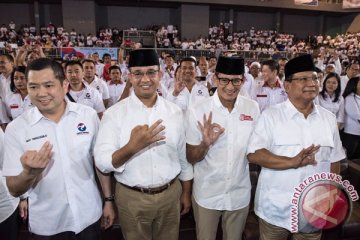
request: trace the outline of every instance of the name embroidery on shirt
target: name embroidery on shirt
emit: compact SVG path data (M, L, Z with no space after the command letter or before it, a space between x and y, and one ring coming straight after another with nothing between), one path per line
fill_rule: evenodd
M77 126L77 128L79 132L77 132L77 135L89 134L89 132L85 130L87 130L87 129L86 125L83 123L79 123Z
M27 138L26 142L30 142L31 141L36 140L47 137L47 134L44 134L42 135L28 139Z
M19 105L15 104L11 105L10 104L10 109L15 109L19 108Z
M267 94L257 94L256 97L267 97Z
M253 121L253 118L249 115L244 114L240 114L240 118L239 116L240 121Z

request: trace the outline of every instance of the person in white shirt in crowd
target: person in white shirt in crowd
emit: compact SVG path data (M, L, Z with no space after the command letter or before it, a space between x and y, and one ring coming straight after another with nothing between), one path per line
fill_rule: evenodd
M177 64L174 61L175 57L174 54L170 53L166 53L164 57L164 68L161 69L163 76L160 84L164 86L167 90L174 86L175 70L177 68Z
M344 91L348 81L349 81L349 79L356 77L359 73L360 75L360 66L358 61L353 61L349 63L349 64L346 68L346 74L342 76L341 77L341 93L342 95Z
M196 80L196 60L191 57L185 57L180 62L180 77L178 81L176 81L174 87L170 89L167 95L167 99L177 105L185 112L189 106L193 105L210 96L209 93L208 88Z
M251 98L258 102L261 112L270 106L286 101L287 95L282 83L281 82L278 77L279 67L278 63L274 60L267 60L262 62L262 68L261 75L264 82L262 85L255 85L251 91Z
M322 70L327 74L331 72L335 72L339 75L341 75L342 69L342 68L339 56L338 55L336 52L332 53L332 56L327 63L326 65L325 62L325 57L326 53L325 50L320 52L320 55L317 61L316 67L320 68Z
M116 103L117 102L118 102L124 90L126 83L122 80L121 75L122 75L121 70L119 66L114 65L109 68L109 72L111 79L111 80L107 82L108 85L110 98L109 99L108 107L110 107Z
M14 59L11 55L7 54L0 54L0 98L4 100L5 100L6 96L10 94L11 94L10 84L11 80L11 73L13 72L14 66Z
M315 103L316 103L333 113L336 117L339 130L343 127L345 111L344 108L344 100L341 94L340 76L335 73L329 73L326 77L323 84L323 88L320 92L317 98L315 99Z
M105 110L105 108L100 92L94 88L84 82L83 77L84 79L84 73L82 64L78 61L67 61L65 67L65 72L66 78L69 83L69 90L66 96L70 101L86 105L96 110L101 120L102 114Z
M0 197L1 201L0 202L0 239L13 240L18 240L19 223L20 225L19 218L19 214L24 222L27 218L27 199L25 195L20 197L14 197L10 194L6 184L6 179L3 175L2 172L4 156L4 134L1 128L0 131Z
M343 144L346 150L348 160L355 159L360 159L360 76L356 76L358 77L351 78L348 82L343 94L344 99L345 103L345 110L344 131L342 137Z
M197 77L198 81L200 82L209 89L212 87L213 87L213 82L212 80L214 73L209 71L209 65L208 61L205 56L201 56L198 61L198 65L199 73Z
M96 71L96 75L100 78L104 77L103 76L103 71L104 65L100 60L99 54L98 52L94 52L91 56L95 63Z
M321 91L323 88L324 77L324 73L320 68L316 67L315 66L315 70L317 74L317 76L319 80L319 90Z
M280 57L278 60L279 68L278 76L281 82L284 82L285 77L284 70L285 66L288 61L288 59L284 57Z
M31 234L31 239L37 240L48 239L63 239L96 240L100 239L100 219L103 214L103 228L111 227L115 217L114 207L111 201L111 184L109 175L105 175L96 170L103 194L107 199L103 206L95 178L93 155L93 147L98 129L99 121L95 111L86 106L66 101L65 97L68 87L61 65L47 58L40 58L29 64L26 73L28 90L30 98L35 107L25 112L9 124L5 136L5 156L3 166L3 174L6 178L7 185L10 193L16 197L27 192L29 205L29 230Z
M104 102L104 106L107 107L110 96L109 95L109 91L108 86L105 81L95 75L95 70L96 72L95 66L95 62L90 59L86 59L82 61L82 62L84 73L84 79L87 84L88 84L92 87L98 90L102 96L103 102Z
M122 74L122 79L127 82L128 77L127 77L129 73L128 66L129 55L125 55L125 48L124 44L121 44L118 55L118 60L119 66L121 70Z
M217 62L217 59L215 55L210 55L209 59L208 61L209 65L208 69L210 73L211 72L214 73L215 71L216 66Z
M261 74L261 64L259 62L255 61L251 63L249 68L249 72L252 76L254 79L254 85L257 86L262 86L264 83Z
M262 167L257 186L255 200L255 213L259 218L260 240L270 240L289 239L290 235L294 239L321 240L321 230L312 227L307 221L297 221L297 232L292 233L291 215L292 201L295 189L307 177L317 173L330 172L339 174L340 170L339 160L344 160L345 156L340 139L335 115L318 105L314 105L314 100L319 92L319 84L311 55L303 55L292 59L285 66L285 79L284 86L288 94L288 100L279 104L270 107L263 111L256 124L248 145L247 155L249 162L258 164ZM334 210L329 207L329 212Z
M186 126L187 160L194 165L193 200L193 207L196 224L197 240L215 240L220 218L222 219L223 240L241 240L249 208L251 187L246 152L248 141L260 111L257 103L250 99L239 95L244 79L244 60L239 57L222 57L218 59L214 80L217 90L213 96L196 105L190 106L187 113Z
M162 76L160 69L158 56L153 49L138 49L130 52L129 67L130 71L129 78L134 90L133 94L117 103L106 111L101 122L94 151L96 165L102 172L107 173L113 172L116 179L116 203L118 208L120 225L125 239L178 239L179 233L180 213L185 215L191 208L191 186L193 175L193 169L186 159L185 131L183 121L183 114L180 108L163 98L158 96L157 91Z
M5 100L5 103L8 116L12 119L14 119L20 115L25 111L28 109L32 108L33 106L30 99L28 95L27 84L25 74L26 67L22 66L19 66L14 68L13 72L11 75L11 79L10 88L12 92L12 93L7 96Z

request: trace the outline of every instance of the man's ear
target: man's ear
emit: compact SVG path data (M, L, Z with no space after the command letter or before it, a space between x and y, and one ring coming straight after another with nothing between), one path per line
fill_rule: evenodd
M219 81L217 76L215 75L217 74L213 74L212 79L215 87L219 87L218 86Z
M286 92L287 94L291 86L291 82L287 81L284 81L283 85Z

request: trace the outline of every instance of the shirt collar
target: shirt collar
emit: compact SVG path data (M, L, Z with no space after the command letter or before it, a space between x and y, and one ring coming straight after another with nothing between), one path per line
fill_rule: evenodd
M32 113L30 116L30 125L34 125L42 119L47 119L39 110L35 105L33 109L32 107L32 110L28 111L28 113ZM64 101L66 102L66 106L65 111L62 117L66 115L71 112L78 113L79 113L79 108L78 110L77 104L74 103L69 101L65 98Z
M292 119L294 117L299 114L301 114L302 117L303 115L303 114L297 110L295 106L293 104L288 98L285 102L285 106L284 110L288 120ZM319 113L317 105L313 103L314 109L313 107L313 111L309 114L309 116L314 114L318 114Z
M275 85L274 89L275 88L281 88L282 87L280 82L279 79L277 79ZM268 83L269 82L264 82L263 87L267 87L271 88Z
M130 99L132 103L136 106L140 108L148 108L148 107L144 105L142 101L136 96L135 92L134 92L130 95ZM161 101L161 96L160 98L158 94L157 93L157 98L155 103L153 107L152 108L156 109L159 105L160 107Z

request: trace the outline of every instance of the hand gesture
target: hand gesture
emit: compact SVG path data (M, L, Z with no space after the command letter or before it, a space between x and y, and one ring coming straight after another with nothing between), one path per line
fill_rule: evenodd
M41 174L42 172L47 166L52 156L52 151L51 151L53 146L48 142L45 142L39 151L29 150L24 153L21 157L20 159L23 166L25 172L30 175L37 176Z
M302 150L294 157L292 159L294 162L295 168L296 168L308 165L316 165L317 161L316 163L315 155L316 151L320 148L320 145L315 145L313 144L309 146L309 147Z
M180 202L181 211L180 215L183 215L189 212L191 207L191 193L185 192L183 191L181 195Z
M173 94L174 96L178 96L182 90L186 87L186 85L184 81L183 82L180 75L178 78L175 78L175 82Z
M25 221L27 219L28 211L28 204L27 199L23 199L25 200L20 200L19 204L18 208L19 206L19 214L22 220Z
M219 137L225 130L225 129L218 124L216 123L212 123L212 112L210 112L209 115L208 119L206 118L206 114L203 115L203 124L201 124L198 120L198 126L201 132L203 137L202 141L208 146L212 145Z
M104 204L103 211L103 215L101 221L101 227L106 230L107 229L113 225L115 218L116 214L115 216L114 203L112 202L106 201Z
M131 132L129 143L130 146L137 152L147 147L156 142L161 141L165 139L164 132L165 126L161 125L162 121L163 120L157 120L156 122L149 127L146 123L146 125L139 125L133 128Z

